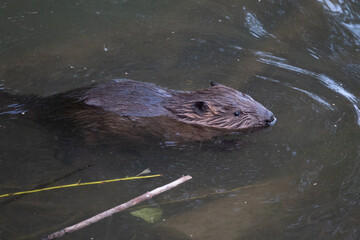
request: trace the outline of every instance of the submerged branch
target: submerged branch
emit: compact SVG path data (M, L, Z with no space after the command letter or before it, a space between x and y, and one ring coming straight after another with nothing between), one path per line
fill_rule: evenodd
M189 176L184 176L175 181L146 193L131 200L127 202L113 208L96 215L79 223L61 230L52 234L48 235L44 240L51 239L55 239L64 236L64 235L78 230L97 222L116 213L140 203L146 200L148 200L157 195L173 188L181 184L186 181L190 180L193 177Z

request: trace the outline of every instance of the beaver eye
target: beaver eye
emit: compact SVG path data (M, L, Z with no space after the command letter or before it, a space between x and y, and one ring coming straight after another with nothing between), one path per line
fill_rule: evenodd
M239 111L235 111L234 114L236 116L238 116L243 113L241 110L237 110Z

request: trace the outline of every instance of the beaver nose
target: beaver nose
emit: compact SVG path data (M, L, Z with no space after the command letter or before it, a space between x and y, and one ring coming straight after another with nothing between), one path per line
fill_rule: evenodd
M273 113L271 113L271 114L265 121L268 126L271 126L275 124L276 123L276 119Z

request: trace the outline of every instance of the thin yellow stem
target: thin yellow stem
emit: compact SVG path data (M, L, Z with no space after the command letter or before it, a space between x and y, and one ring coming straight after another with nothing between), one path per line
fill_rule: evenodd
M130 177L115 179L99 181L94 182L78 183L65 185L57 186L50 187L32 190L20 192L11 193L0 195L0 198L6 197L19 195L33 193L50 190L57 189L65 188L83 186L90 185L107 183L119 181L133 180L140 179L144 179L148 178L159 177L163 175L161 174L155 174L157 175L140 176Z

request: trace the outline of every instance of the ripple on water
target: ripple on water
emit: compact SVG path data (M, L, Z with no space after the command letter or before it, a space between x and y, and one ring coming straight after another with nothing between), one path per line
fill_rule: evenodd
M344 88L338 83L334 80L324 74L321 74L306 70L299 67L296 67L286 63L278 61L272 57L270 59L266 58L265 58L265 54L264 57L259 58L258 61L262 63L274 66L291 71L305 75L309 76L316 79L322 84L329 89L341 95L351 103L354 108L357 115L357 122L360 127L360 110L358 106L358 101L357 97L348 91Z

